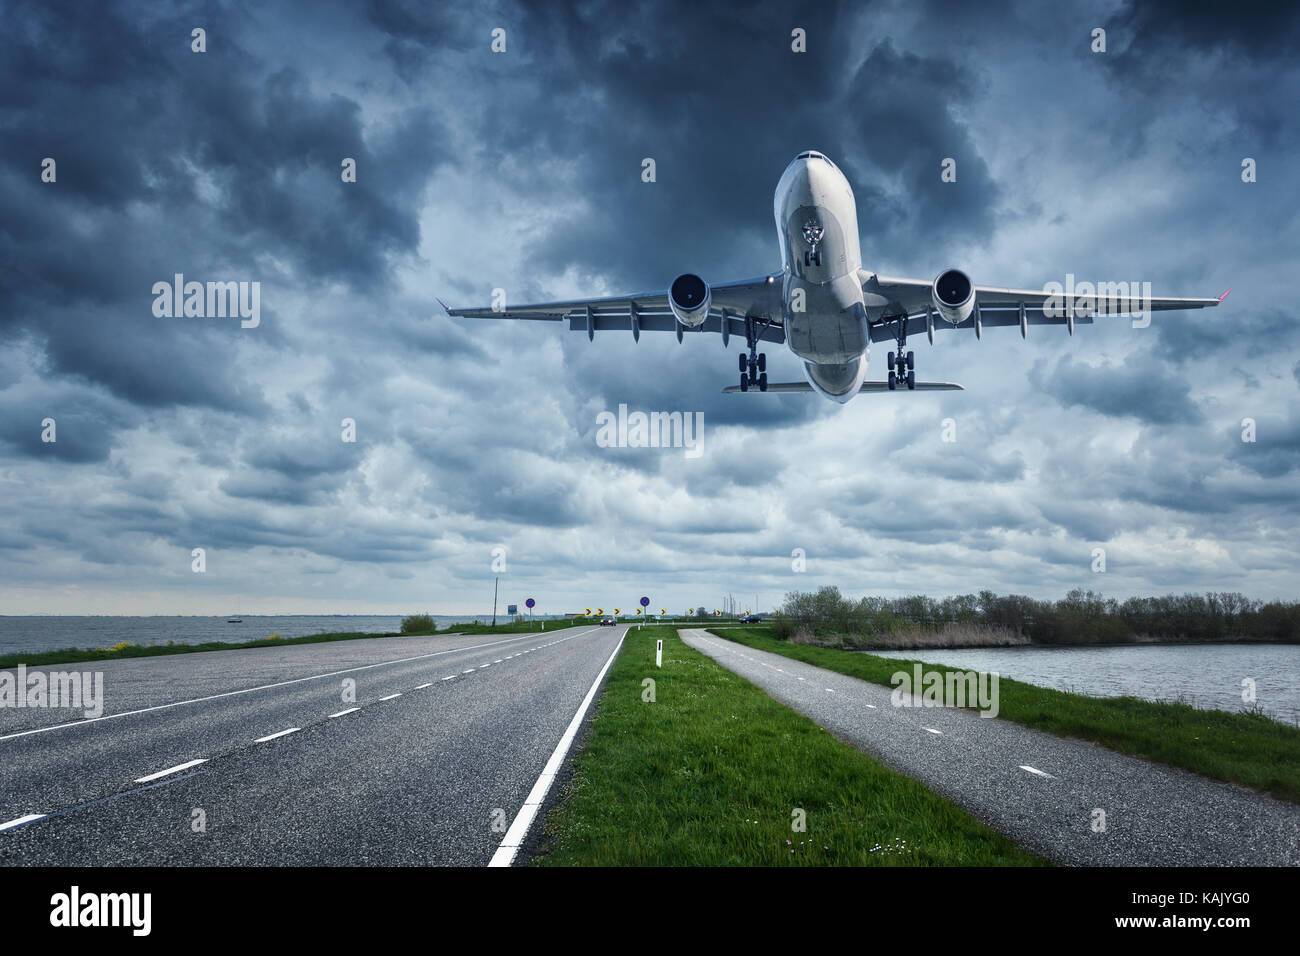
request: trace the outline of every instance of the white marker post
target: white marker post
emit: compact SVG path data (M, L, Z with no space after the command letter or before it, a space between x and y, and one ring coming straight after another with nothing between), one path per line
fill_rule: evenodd
M660 668L662 667L662 650L663 644L662 639L657 639L656 660L656 666Z

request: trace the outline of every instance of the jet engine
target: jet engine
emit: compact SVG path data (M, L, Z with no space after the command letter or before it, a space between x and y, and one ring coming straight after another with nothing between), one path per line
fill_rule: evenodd
M668 298L671 311L681 325L690 328L696 328L703 324L708 315L711 302L711 293L708 284L699 276L689 273L678 276L670 287Z
M943 319L955 325L960 323L972 315L975 299L975 288L967 275L959 270L950 269L940 274L935 280L932 287L932 303Z

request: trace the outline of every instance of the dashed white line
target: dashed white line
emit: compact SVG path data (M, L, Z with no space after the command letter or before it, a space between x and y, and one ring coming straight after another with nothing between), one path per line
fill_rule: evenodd
M870 709L877 709L876 706L868 703L864 705Z
M504 661L501 659L497 659L492 662L492 663L497 664L501 663Z
M440 679L444 681L454 680L457 675L448 675Z
M200 764L206 762L206 758L200 758L158 772L153 774L138 778L133 782L140 783L145 783L189 768Z
M520 638L507 638L500 640L439 651L407 658L380 662L248 688L231 691L144 708L27 730L0 736L1 741L129 716L153 712L196 703L211 701L348 673L468 651L520 640ZM596 627L562 639L568 641L595 631Z
M1050 774L1027 765L1019 765L1019 769L1025 770L1026 772L1046 778L1051 779L1058 779Z
M943 735L941 731L927 727L922 728L932 734L939 735Z
M420 685L418 685L413 689L423 689L432 686L432 682L431 682Z
M299 731L301 728L291 728L266 736L257 739L253 742L261 743L279 738Z
M13 828L18 827L37 820L45 818L49 814L29 814L4 823L0 823L0 831L4 831Z
M464 670L460 673L465 674L472 673L477 669L475 668L470 668L465 670Z
M337 718L360 710L360 707L354 707L329 715L329 718Z
M402 696L401 692L383 697L379 699L381 702L391 700L396 698Z

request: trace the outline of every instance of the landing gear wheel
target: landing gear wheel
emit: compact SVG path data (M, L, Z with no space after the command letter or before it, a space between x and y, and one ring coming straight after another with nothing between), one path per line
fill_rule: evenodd
M743 353L738 356L739 360L739 371L743 373L747 370L747 358Z
M766 372L760 374L758 381L759 389L762 392L766 392L768 388L768 378Z
M740 390L746 393L749 389L749 380L746 374L742 372L740 380Z
M909 350L906 354L906 365L909 370L914 369L915 357L914 352Z
M897 384L896 372L890 371L888 375L888 390L896 390Z
M758 368L760 372L766 372L766 360L765 353L761 353L758 357Z
M915 389L915 371L909 371L906 377L907 387L910 391Z
M892 372L895 368L896 360L894 351L889 351L887 357L887 368Z

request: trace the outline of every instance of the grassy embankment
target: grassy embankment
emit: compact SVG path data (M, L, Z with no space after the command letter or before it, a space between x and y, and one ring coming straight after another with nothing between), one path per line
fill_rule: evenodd
M1287 726L1261 713L1237 713L1198 709L1181 702L1155 702L1130 697L1102 698L1058 691L1000 677L998 716L1042 731L1091 741L1109 748L1218 779L1233 782L1295 802L1300 802L1300 728ZM899 670L911 674L916 662L790 643L775 638L767 628L721 628L716 635L759 650L768 651L874 683L890 686L890 677ZM958 668L923 663L923 672L959 672Z
M561 803L545 820L546 852L533 862L548 865L1030 865L1044 862L982 824L960 808L845 743L682 642L670 626L629 630L621 653L612 666L583 750L575 759L575 772ZM664 639L664 668L654 667L655 639ZM792 830L795 810L806 813L806 832ZM645 678L655 680L655 702L643 700Z

